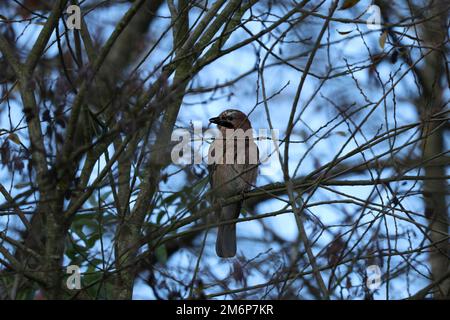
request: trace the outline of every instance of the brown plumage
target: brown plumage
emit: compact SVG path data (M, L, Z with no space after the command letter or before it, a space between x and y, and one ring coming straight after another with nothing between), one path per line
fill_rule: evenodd
M249 190L256 181L258 158L258 148L253 139L251 131L251 124L246 115L238 110L230 109L223 112L218 116L209 120L212 123L217 124L222 136L215 139L211 145L209 151L209 159L210 183L213 190L213 200L214 204L218 199L225 199ZM216 252L219 257L227 258L235 256L237 247L236 240L236 223L223 224L219 226L216 243ZM238 218L242 207L242 202L237 202L223 207L215 213L219 223ZM220 153L224 156L220 159ZM230 151L227 157L227 150ZM235 135L239 140L235 139Z

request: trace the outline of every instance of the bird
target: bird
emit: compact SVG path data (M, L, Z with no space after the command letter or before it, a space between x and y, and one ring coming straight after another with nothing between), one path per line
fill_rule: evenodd
M251 123L246 114L236 109L228 109L219 114L219 116L209 119L209 122L217 125L220 133L211 144L208 153L208 168L210 180L212 199L213 204L216 204L218 200L223 199L240 194L249 190L254 186L258 172L259 151L253 137L253 133ZM237 248L236 237L236 223L232 222L227 224L219 224L218 229L216 243L216 254L222 258L230 258L235 256ZM221 223L239 218L243 200L222 207L215 211L217 222Z

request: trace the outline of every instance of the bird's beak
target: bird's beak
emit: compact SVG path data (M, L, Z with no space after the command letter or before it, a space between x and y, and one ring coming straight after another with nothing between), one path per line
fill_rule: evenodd
M222 126L228 128L233 128L233 126L231 122L225 120L220 118L221 117L213 117L215 118L210 118L209 121L211 123L218 124L216 125Z

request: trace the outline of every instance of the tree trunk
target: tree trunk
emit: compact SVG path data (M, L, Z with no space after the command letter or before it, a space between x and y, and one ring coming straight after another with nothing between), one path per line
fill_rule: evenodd
M450 1L429 1L431 8L428 16L437 16L424 24L423 39L427 47L434 48L433 52L426 57L424 66L421 73L421 80L423 95L417 102L417 107L423 121L423 136L422 155L424 160L430 159L444 155L444 130L440 121L428 121L443 109L443 95L444 89L443 80L445 48L443 44L447 33L447 9ZM449 229L448 216L445 194L448 185L444 179L437 180L425 180L423 186L423 194L425 202L425 213L429 221L429 234L431 242L435 244L430 253L429 259L432 275L432 281L436 282L444 276L449 270L449 242L447 238ZM435 177L445 177L445 166L426 166L424 170L426 176ZM449 278L436 287L434 297L438 299L448 297L450 282Z

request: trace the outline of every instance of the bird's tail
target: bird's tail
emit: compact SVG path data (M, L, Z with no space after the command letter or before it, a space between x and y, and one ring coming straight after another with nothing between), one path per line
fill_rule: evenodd
M234 257L236 254L237 247L236 240L236 223L230 223L218 226L218 231L216 243L216 252L219 257L225 258ZM235 219L239 216L241 208L241 203L235 203L222 208L219 219L219 222L223 222Z

